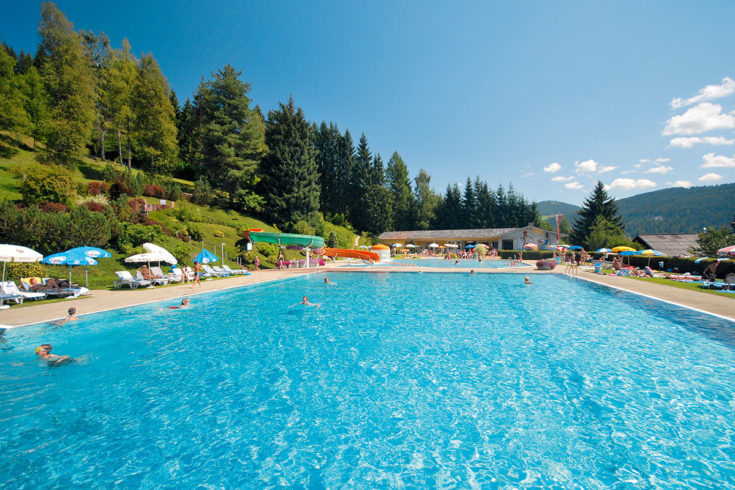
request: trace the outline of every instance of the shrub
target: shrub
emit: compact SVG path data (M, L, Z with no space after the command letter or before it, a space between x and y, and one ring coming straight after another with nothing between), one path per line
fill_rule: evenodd
M224 233L220 230L216 230L214 233L214 236L217 237L224 237Z
M337 248L338 243L337 236L335 232L336 231L331 231L326 241L326 246L330 248Z
M109 182L113 182L117 181L120 175L121 175L112 164L108 162L104 167L102 171L102 177L104 181Z
M279 252L278 245L274 244L262 243L257 243L255 246L258 252L265 257L268 262L275 264L278 258Z
M194 225L190 224L188 225L187 234L190 236L191 240L197 241L201 241L203 237L202 232Z
M206 205L210 204L213 200L215 196L212 190L211 186L206 178L202 176L200 179L195 182L192 197L192 202L202 205Z
M165 191L166 195L165 198L172 201L177 201L181 199L182 195L182 190L180 186L171 179L166 179L161 185Z
M121 181L116 181L109 186L108 190L108 194L111 200L115 200L119 199L123 195L130 195L130 191L126 185Z
M39 207L43 212L50 213L54 212L59 213L65 213L69 211L69 207L63 204L56 202L44 202Z
M46 268L43 264L37 263L14 263L7 263L6 268L6 279L9 280L19 281L23 277L46 277Z
M179 262L180 264L184 264L185 261L190 261L190 248L182 244L180 244L175 246L171 252L174 256Z
M145 208L146 202L144 199L138 198L133 199L129 200L128 204L133 212L136 213L141 213L145 212Z
M92 196L97 196L108 191L109 187L106 182L90 182L87 186L87 193Z
M145 178L142 173L134 174L128 172L125 176L125 183L129 190L129 195L133 196L137 196L142 195L145 187Z
M145 185L144 190L144 195L160 199L166 199L166 190L162 187L157 185L153 185L149 184L150 185Z
M57 202L65 205L69 205L73 202L76 192L76 188L73 177L70 171L62 167L55 165L35 165L29 169L21 185L20 191L24 203L30 205L48 202Z
M134 223L121 223L121 233L117 245L120 250L126 252L135 247L145 242L154 242L161 238L162 232L160 226L155 225L150 226Z
M556 266L557 264L555 260L539 260L536 262L536 266L538 270L553 270Z
M105 205L98 202L90 201L89 201L85 203L85 205L89 210L93 212L97 212L101 213L105 211L106 207Z
M293 229L294 233L306 235L315 235L315 229L311 224L304 220L300 220L293 225Z

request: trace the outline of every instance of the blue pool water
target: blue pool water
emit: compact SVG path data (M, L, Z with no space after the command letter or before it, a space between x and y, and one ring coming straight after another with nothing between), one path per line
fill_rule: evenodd
M533 276L534 285L522 286L522 276L502 274L334 273L327 276L338 284L327 288L320 275L194 297L189 310L163 310L159 304L89 316L77 324L60 327L41 325L7 331L0 341L0 468L6 488L205 486L210 487L475 487L508 485L514 487L718 487L735 485L735 325L731 322L559 276ZM34 358L34 347L48 341L56 352L81 358L79 363L56 368L43 367ZM304 295L322 306L318 309L293 305Z
M448 260L436 258L430 259L394 259L389 262L375 264L379 266L389 265L396 266L410 266L440 268L450 268L454 269L459 268L477 269L482 268L502 268L511 267L511 263L506 260L482 260L482 261L467 259L454 259ZM526 264L514 262L512 267L528 267Z

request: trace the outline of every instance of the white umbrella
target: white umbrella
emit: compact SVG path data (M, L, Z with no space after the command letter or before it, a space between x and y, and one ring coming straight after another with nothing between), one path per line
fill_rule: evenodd
M0 247L0 259L3 263L3 283L5 279L6 262L38 262L43 259L43 256L39 253L27 247L17 245L1 244Z
M448 248L458 248L458 245L450 243L447 243L445 246Z
M394 243L393 242L392 247L403 247L403 244L401 243Z
M440 246L436 243L431 243L427 246L430 248L437 248Z
M405 246L407 247L405 248L418 248L418 246L413 244L409 244Z
M162 258L158 259L155 259L155 261L164 262L171 264L177 264L177 260L169 251L164 248L154 244L146 242L141 246L150 253L156 254Z

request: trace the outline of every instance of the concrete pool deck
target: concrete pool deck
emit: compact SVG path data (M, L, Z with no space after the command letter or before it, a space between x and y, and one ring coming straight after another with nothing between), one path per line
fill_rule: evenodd
M68 308L76 306L78 315L83 315L160 301L191 297L195 302L198 294L254 284L263 283L306 274L324 272L374 272L469 273L471 268L438 268L414 266L385 266L355 267L340 264L310 269L266 270L254 272L250 275L202 281L202 287L193 288L188 283L166 287L111 290L93 290L91 296L45 304L33 305L31 300L25 303L31 306L15 307L0 311L0 327L13 327L57 320L65 317ZM735 299L622 277L598 275L581 269L575 278L593 282L713 314L735 321ZM539 271L531 267L509 267L505 268L480 268L474 269L477 274L514 273L521 275L550 274L563 274L561 270L549 271ZM534 265L531 261L525 265Z

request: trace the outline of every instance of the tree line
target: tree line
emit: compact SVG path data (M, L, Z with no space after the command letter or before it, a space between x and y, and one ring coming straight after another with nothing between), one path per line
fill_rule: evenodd
M515 227L540 222L536 207L511 187L493 189L478 177L467 180L462 193L458 185L450 185L443 196L432 189L430 175L423 169L411 180L404 159L395 151L387 162L371 150L364 132L355 146L349 129L342 132L335 123L311 123L292 98L264 115L248 95L252 86L241 79L242 73L229 64L202 80L191 98L180 104L152 54L134 55L127 39L116 49L104 33L77 31L53 3L42 3L39 30L41 40L36 55L15 51L4 43L0 50L0 130L30 134L40 162L74 168L86 155L152 173L195 180L195 190L218 205L265 217L284 230L308 232L320 218L374 235L387 230Z

